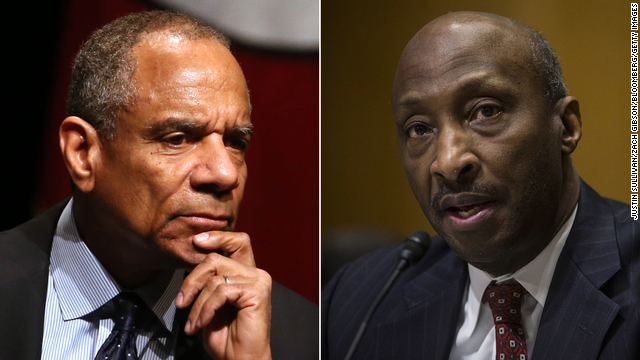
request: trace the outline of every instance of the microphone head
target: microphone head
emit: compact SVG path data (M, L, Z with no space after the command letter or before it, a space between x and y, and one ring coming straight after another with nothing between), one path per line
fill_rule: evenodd
M427 232L420 230L413 232L406 238L400 253L400 260L404 259L411 265L413 265L419 261L426 253L430 246L431 241L430 237Z

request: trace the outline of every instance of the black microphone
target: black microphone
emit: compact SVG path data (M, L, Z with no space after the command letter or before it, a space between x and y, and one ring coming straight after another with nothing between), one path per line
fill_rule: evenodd
M409 266L418 262L427 252L431 242L430 237L426 231L419 230L413 232L406 238L400 253L398 265L385 285L372 304L363 321L344 360L350 360L366 328L371 317L380 303L399 274Z

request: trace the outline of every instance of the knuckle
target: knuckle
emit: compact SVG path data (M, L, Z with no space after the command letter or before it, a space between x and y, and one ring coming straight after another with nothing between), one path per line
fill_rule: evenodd
M212 277L205 283L203 290L203 292L210 292L215 291L215 290L219 285L217 281Z
M181 291L184 293L188 293L193 291L197 291L199 286L198 285L200 282L193 278L187 277L183 282L181 286Z
M270 284L272 283L272 279L270 274L266 271L262 269L256 269L257 273L259 279Z
M208 314L214 311L218 308L216 298L209 298L203 305L203 307L201 313L206 314Z
M251 242L250 237L247 233L241 232L239 234L238 232L238 236L237 240L243 245L241 246L248 246L250 247Z
M261 269L257 269L258 275L258 279L257 283L259 287L261 290L261 292L270 294L271 293L272 285L272 279L269 273Z
M208 264L213 265L217 263L218 258L220 255L214 252L211 252L205 256L205 260L203 262Z
M231 284L227 284L223 283L216 286L213 292L216 296L225 294L229 289L230 285Z

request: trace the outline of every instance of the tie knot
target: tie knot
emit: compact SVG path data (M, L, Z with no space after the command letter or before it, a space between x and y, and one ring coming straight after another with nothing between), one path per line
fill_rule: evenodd
M113 301L115 309L114 326L114 330L121 330L134 332L136 328L136 323L138 322L140 316L143 312L143 306L145 306L143 301L137 294L130 292L123 292L115 297Z
M496 325L500 323L508 323L521 324L521 314L520 312L522 299L527 292L520 284L506 285L499 285L492 283L487 288L484 294L484 297L487 301L492 311L494 322Z

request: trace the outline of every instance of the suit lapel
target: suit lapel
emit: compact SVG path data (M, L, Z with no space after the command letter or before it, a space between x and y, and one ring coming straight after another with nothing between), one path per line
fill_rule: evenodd
M568 358L591 359L597 358L604 337L620 307L599 290L620 268L620 263L615 234L615 226L611 210L600 196L582 181L580 198L576 218L564 248L559 258L543 312L532 357L534 359L554 359Z
M41 352L50 254L52 242L58 219L68 200L57 205L38 217L8 232L0 245L0 251L2 255L2 274L0 274L0 307L0 335L8 347L2 350L10 354L20 354L20 359L31 360L40 360Z
M20 354L20 359L29 360L41 360L41 354L45 307L50 260L51 246L59 218L69 199L66 199L43 214L7 233L0 245L0 295L0 337L7 346L2 350L9 354ZM204 350L199 333L194 336L188 336L182 332L191 307L184 309L177 309L173 328L177 333L176 360L211 359Z
M403 286L402 290L405 306L398 307L386 318L389 320L378 325L376 336L376 359L448 359L453 342L461 307L462 300L467 282L468 275L465 263L451 253L426 271L415 269L420 274Z

